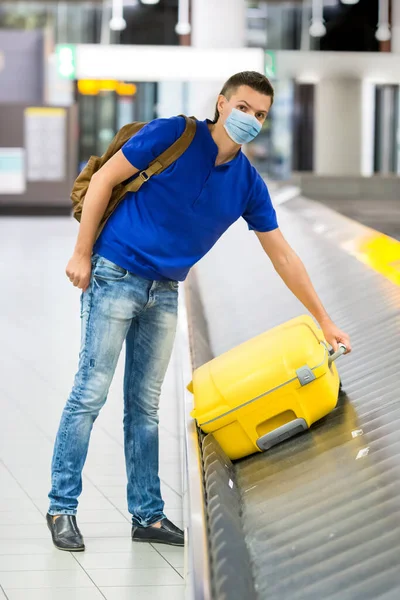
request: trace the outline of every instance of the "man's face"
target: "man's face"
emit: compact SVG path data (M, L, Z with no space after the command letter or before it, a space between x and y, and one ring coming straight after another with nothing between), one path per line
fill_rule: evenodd
M218 106L222 123L224 123L231 112L233 108L235 108L243 112L250 114L256 118L262 125L265 121L271 106L271 97L265 95L247 86L240 86L233 94L229 100L220 94L218 101Z

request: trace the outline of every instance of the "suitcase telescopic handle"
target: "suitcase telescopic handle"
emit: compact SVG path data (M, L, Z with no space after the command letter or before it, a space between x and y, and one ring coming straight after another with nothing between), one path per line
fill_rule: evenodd
M334 353L335 354L330 355L328 360L329 366L338 358L344 354L346 352L347 348L344 344L339 344L338 350Z

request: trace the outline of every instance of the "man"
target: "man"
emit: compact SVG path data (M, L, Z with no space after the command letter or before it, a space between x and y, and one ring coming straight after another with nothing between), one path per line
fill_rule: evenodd
M83 291L81 298L82 333L79 367L71 394L64 409L56 441L52 465L52 486L47 520L55 545L62 550L81 551L85 546L75 518L82 485L81 475L87 453L92 425L105 401L123 343L126 340L126 360L124 380L124 426L128 508L132 516L132 540L183 545L183 533L165 517L158 472L158 409L161 387L170 358L176 328L178 282L185 279L191 267L206 254L228 227L242 216L256 233L264 250L286 284L318 321L328 342L336 349L340 341L351 351L349 337L337 328L326 313L301 262L280 232L266 185L241 151L242 144L250 142L260 131L273 101L273 88L265 76L252 72L244 72L230 77L218 98L214 122L198 122L195 137L186 152L170 167L144 184L138 192L128 194L111 216L95 244L96 230L115 186L135 175L176 141L184 130L185 122L182 117L155 120L130 139L92 178L85 200L76 246L66 271L71 282Z

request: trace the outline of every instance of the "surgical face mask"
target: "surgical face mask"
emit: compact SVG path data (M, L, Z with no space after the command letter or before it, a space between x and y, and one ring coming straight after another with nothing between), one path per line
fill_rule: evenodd
M254 139L260 132L262 128L261 123L252 115L243 112L235 108L234 107L224 123L224 127L230 138L236 143L240 145L248 143Z

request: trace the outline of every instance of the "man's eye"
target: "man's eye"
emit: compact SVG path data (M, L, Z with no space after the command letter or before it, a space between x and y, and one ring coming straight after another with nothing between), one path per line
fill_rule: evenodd
M240 107L239 105L239 110L245 110L248 108L246 106L242 105Z

